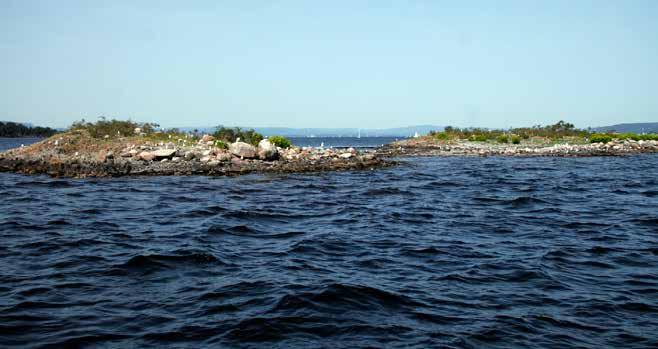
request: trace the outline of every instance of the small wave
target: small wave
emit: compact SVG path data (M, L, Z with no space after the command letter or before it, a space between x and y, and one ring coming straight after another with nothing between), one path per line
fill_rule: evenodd
M516 208L521 207L531 206L541 204L548 204L548 202L544 200L532 197L524 196L519 197L512 199L506 199L486 197L478 197L473 198L474 201L486 203L490 203L500 205L511 206Z
M225 211L228 210L220 206L211 206L199 209L195 209L190 211L184 212L176 216L179 218L195 218L210 217L215 216Z
M267 294L274 286L274 284L263 281L255 281L251 282L247 281L226 285L211 292L204 293L198 297L198 301L205 301L221 299L229 299L242 296L249 295L253 296Z
M293 231L277 233L269 233L258 230L247 225L238 225L227 228L225 228L218 226L212 226L208 229L208 233L216 235L221 235L223 234L236 236L240 237L244 237L264 239L287 239L305 235L305 232L297 231Z
M402 195L413 195L412 193L406 190L402 190L397 188L380 188L376 189L370 189L364 192L362 196L368 197L379 196Z
M132 270L149 271L161 269L170 269L182 266L197 266L225 264L216 257L211 254L205 253L190 253L180 252L177 254L165 255L161 254L145 255L139 255L131 258L126 263L119 265L119 269Z
M294 335L298 336L303 335L321 338L354 336L358 338L379 337L388 337L392 339L414 330L412 328L400 325L372 325L360 323L348 322L334 324L331 318L319 317L279 316L270 318L262 317L251 318L240 322L231 329L226 335L228 339L241 342L269 342L282 340Z
M388 308L393 308L417 306L422 304L408 297L372 287L366 286L343 284L332 284L318 292L300 292L284 296L270 312L277 312L296 311L303 308L331 311L332 307L336 311L342 312L349 309L356 310L361 310L376 309L381 307Z
M71 181L59 180L52 180L40 181L34 180L32 181L27 181L17 182L14 186L21 188L31 188L35 187L52 188L72 188L80 185L74 185Z
M103 334L98 334L78 336L64 339L64 340L54 342L46 344L45 347L60 348L80 348L92 346L97 346L101 344L108 344L114 342L115 345L117 341L130 338L132 337L128 335L117 334L113 333L107 333Z

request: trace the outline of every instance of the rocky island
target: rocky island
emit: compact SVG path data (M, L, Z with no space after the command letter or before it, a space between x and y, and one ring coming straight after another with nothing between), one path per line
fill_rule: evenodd
M577 143L525 142L514 144L471 141L467 140L437 141L428 137L404 140L386 145L377 150L377 154L384 157L401 156L505 156L528 157L580 157L603 156L619 156L646 153L658 153L658 141L652 140L614 139L606 143Z
M389 166L394 162L384 160L373 152L360 152L353 148L345 149L295 147L281 137L266 139L252 131L222 129L215 135L197 136L175 130L163 132L154 130L152 125L121 122L113 120L90 124L83 123L75 125L68 131L54 136L37 143L0 153L0 172L15 172L27 174L46 174L56 177L110 177L132 175L235 175L253 173L290 173L366 169Z
M473 128L463 129L447 127L442 132L432 132L426 136L408 139L392 143L380 148L377 153L381 156L504 156L537 157L578 157L601 156L618 156L658 152L658 135L654 134L613 133L599 134L584 130L577 129L571 124L561 121L556 124L547 126L536 126L529 128L519 128L507 130L492 130Z
M77 122L68 131L57 134L40 142L0 153L0 172L15 172L29 174L46 174L57 177L108 177L132 175L235 175L253 173L293 173L381 168L395 164L394 157L415 156L503 156L526 157L549 156L558 157L619 156L646 153L658 153L658 135L616 134L598 134L576 129L570 124L562 122L551 126L504 130L462 129L447 127L442 132L432 132L426 136L398 141L371 151L359 151L353 148L341 149L317 147L296 147L283 137L276 136L265 138L253 130L229 129L220 127L213 135L181 132L177 130L158 130L156 125L104 119L96 123Z

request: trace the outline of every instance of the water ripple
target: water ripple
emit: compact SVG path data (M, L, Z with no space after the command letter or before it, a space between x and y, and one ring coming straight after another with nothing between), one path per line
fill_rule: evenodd
M522 347L643 348L658 347L658 194L658 156L639 156L621 158L545 159L479 158L407 159L405 165L383 170L283 176L250 175L236 178L181 177L74 180L0 173L0 262L0 341L3 347L379 347L427 348Z

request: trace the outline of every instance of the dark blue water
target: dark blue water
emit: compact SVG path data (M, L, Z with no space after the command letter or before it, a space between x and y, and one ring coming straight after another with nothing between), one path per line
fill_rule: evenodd
M360 148L360 149L377 147L405 138L385 137L364 137L360 138L354 137L316 137L312 138L308 137L293 137L291 138L292 143L300 147L309 146L318 147L322 145L326 147L345 148L349 147Z
M399 167L374 171L278 176L252 175L234 178L180 177L68 180L0 173L0 347L142 347L353 348L357 347L542 348L650 348L658 346L658 155L621 158L411 158Z

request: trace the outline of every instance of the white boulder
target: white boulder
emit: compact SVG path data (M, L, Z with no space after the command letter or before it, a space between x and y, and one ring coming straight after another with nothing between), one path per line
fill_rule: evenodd
M229 145L229 151L236 156L249 159L257 157L257 149L253 145L243 142L238 141Z

